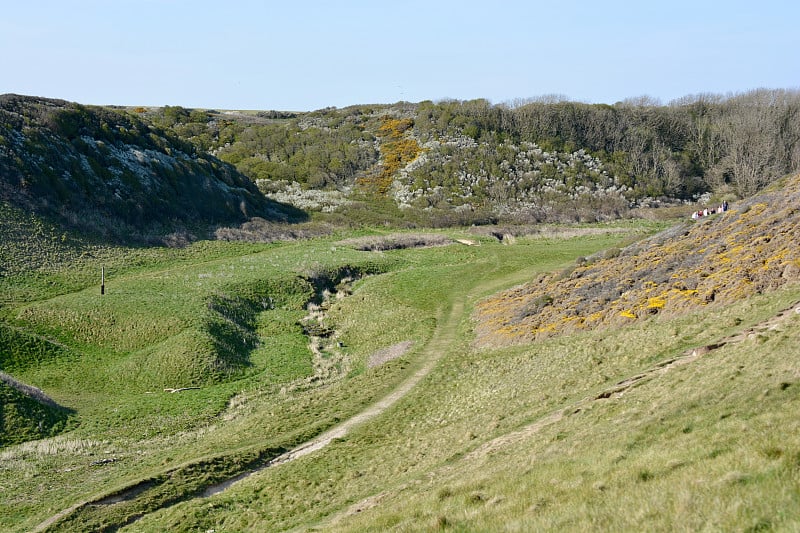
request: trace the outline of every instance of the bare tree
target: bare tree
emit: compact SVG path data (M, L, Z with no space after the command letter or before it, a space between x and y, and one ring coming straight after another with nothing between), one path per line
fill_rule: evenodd
M775 91L759 89L733 98L727 103L729 111L721 122L721 133L724 145L725 155L720 162L724 172L729 172L740 195L751 195L776 178L788 171L786 154L778 136L779 123L783 110Z

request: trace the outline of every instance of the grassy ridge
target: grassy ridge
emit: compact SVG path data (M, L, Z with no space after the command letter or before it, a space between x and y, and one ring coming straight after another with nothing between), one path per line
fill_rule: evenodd
M79 364L72 372L60 367L49 371L45 363L36 367L38 378L52 386L69 392L77 388L99 391L149 390L167 387L182 387L214 382L247 372L262 372L265 359L257 354L262 344L259 327L266 333L274 321L297 321L314 292L313 283L305 278L345 264L355 271L376 272L386 268L386 261L344 251L335 255L310 247L285 254L276 246L256 254L182 265L153 271L108 276L106 293L102 295L96 286L17 307L13 313L14 332L22 329L40 337L50 339L93 361L89 379L77 379L75 373L82 371ZM27 349L10 340L15 350Z
M0 371L0 447L55 435L64 430L68 425L71 412L61 407L42 395L40 391L21 384L6 374Z

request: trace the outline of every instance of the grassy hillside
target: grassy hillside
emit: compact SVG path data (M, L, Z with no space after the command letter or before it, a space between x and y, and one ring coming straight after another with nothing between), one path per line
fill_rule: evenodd
M0 98L0 199L14 207L33 212L67 226L118 239L157 237L174 232L206 228L210 225L241 222L253 216L284 220L291 216L299 217L301 213L266 200L253 183L227 164L207 154L197 152L194 146L128 112L49 99L3 94Z
M800 210L800 174L781 181L765 192L733 205L729 211L681 224L669 231L622 249L616 248L590 258L580 258L574 267L560 273L544 275L530 283L483 302L479 308L479 340L485 344L509 344L576 330L623 325L655 315L675 315L708 306L729 304L800 280Z
M575 531L769 530L792 531L800 525L798 481L800 385L798 339L800 288L797 284L763 295L678 316L550 338L531 344L492 350L475 349L470 321L456 322L444 356L430 376L392 409L314 454L253 474L219 495L178 504L133 523L125 531L177 530L426 531L564 530ZM471 300L480 293L459 292L451 298ZM777 321L772 318L789 308Z
M39 390L23 384L17 381L7 374L0 372L0 448L6 446L31 440L44 438L57 434L66 428L70 415L70 411L58 405L46 396Z
M324 479L340 480L326 498L339 489L348 492L329 513L295 504L294 509L309 521L300 530L351 531L383 530L526 531L759 531L795 531L800 525L798 485L800 383L798 379L798 315L794 312L778 327L694 360L673 361L688 343L710 341L737 318L767 315L800 295L796 288L792 293L664 323L580 335L521 348L477 354L458 362L453 359L430 392L417 399L414 417L394 413L383 424L335 445L326 455L297 464L292 471L266 473L220 499L174 511L168 524L181 529L182 521L226 529L246 529L297 499L319 494L319 487L301 488L309 470L320 474L310 480L324 486ZM350 489L354 472L365 473L369 480L357 480L362 490ZM225 511L226 506L250 511L242 518ZM391 432L375 443L382 430Z
M800 284L789 280L775 287L675 313L651 315L610 328L577 331L498 349L476 348L471 321L456 322L457 336L449 336L444 356L430 376L395 407L314 454L254 474L212 498L192 500L149 515L127 527L126 531L179 530L415 531L420 530L489 531L502 530L635 531L713 530L792 531L800 527L800 419L796 416L800 405ZM447 301L472 300L483 291L456 291ZM790 203L776 189L774 206ZM657 241L663 246L676 243L662 235ZM758 219L749 219L748 225L759 226Z

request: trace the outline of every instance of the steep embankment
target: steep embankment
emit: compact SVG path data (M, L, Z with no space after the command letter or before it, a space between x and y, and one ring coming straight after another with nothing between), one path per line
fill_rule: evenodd
M190 143L181 140L125 111L77 104L64 101L14 95L1 95L0 100L0 200L71 226L115 237L148 236L168 233L176 228L240 222L250 217L286 218L288 213L263 197L252 182L229 165L196 150Z
M627 324L657 314L672 314L716 303L730 303L800 279L800 208L800 174L783 180L763 193L734 205L729 211L682 224L649 239L622 249L610 249L600 257L580 259L574 269L557 274L542 275L531 282L486 300L478 308L478 342L485 345L502 345L516 343L576 330Z
M70 415L70 411L58 405L44 394L40 389L23 384L3 372L0 372L0 448L8 445L55 435L64 429Z

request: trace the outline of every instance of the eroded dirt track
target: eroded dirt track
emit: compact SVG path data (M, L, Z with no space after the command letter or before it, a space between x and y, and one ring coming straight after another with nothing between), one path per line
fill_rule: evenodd
M453 295L451 305L442 308L431 340L424 346L416 357L421 363L417 370L403 381L389 394L335 427L255 468L243 472L222 482L207 486L196 498L206 498L225 491L237 482L267 468L279 466L322 449L335 439L342 438L353 428L383 413L406 395L424 379L434 369L441 358L456 341L460 325L466 317L465 312L467 302L474 300L478 295L487 294L529 279L534 273L533 269L523 269L512 274L486 281L472 287L469 291ZM83 508L109 505L134 500L149 489L152 481L148 479L131 485L112 494L106 494L76 504L47 519L34 528L34 532L45 531ZM118 527L131 523L154 511L168 507L173 504L168 504L134 516L125 524L117 524Z

